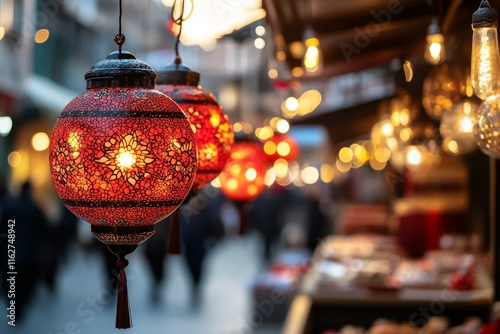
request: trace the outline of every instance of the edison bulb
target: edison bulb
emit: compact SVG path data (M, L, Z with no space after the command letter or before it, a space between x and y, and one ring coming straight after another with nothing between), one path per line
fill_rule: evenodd
M497 27L480 27L478 28L473 28L472 57L471 62L471 74L472 84L475 95L484 100L490 96L496 94L500 89L499 75L500 73L500 57L498 48Z
M439 130L443 141L442 146L443 150L454 155L463 154L467 153L477 148L477 146L474 134L474 127L476 112L478 106L472 99L468 99L454 106L452 111L445 113L442 118Z
M442 63L446 60L446 55L444 41L444 36L440 33L433 34L427 35L426 40L427 42L425 50L424 57L427 62L432 65L438 65Z
M474 125L474 134L479 148L486 154L494 158L500 158L500 95L494 95L487 98L479 107L477 112L476 121Z

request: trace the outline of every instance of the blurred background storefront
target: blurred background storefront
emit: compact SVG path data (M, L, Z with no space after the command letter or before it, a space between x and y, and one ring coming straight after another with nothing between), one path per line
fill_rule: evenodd
M142 245L129 272L135 326L130 332L215 333L362 333L372 327L386 333L423 330L463 326L463 333L476 333L488 321L499 292L493 290L498 259L491 261L497 241L491 224L496 222L496 161L480 151L473 129L481 100L474 96L470 76L472 33L469 21L481 2L464 0L360 0L344 2L321 0L194 0L185 2L192 15L184 22L180 50L183 63L201 73L201 86L214 94L232 122L234 130L256 137L269 159L264 192L247 206L245 217L248 227L245 236L237 236L238 207L220 192L221 181L216 179L204 188L200 196L183 209L185 249L181 256L167 256L163 241L151 240ZM52 184L48 161L48 148L53 125L65 105L86 88L83 74L116 47L113 40L118 28L118 0L0 0L0 184L4 212L9 198L19 196L29 181L33 204L42 210L18 230L21 255L41 268L23 283L25 304L15 328L2 321L1 333L112 333L115 297L108 283L112 280L113 261L91 237L87 224L76 219L63 206ZM176 27L169 16L174 0L123 1L123 26L127 49L157 70L173 62ZM288 137L291 141L283 155L273 139ZM443 300L443 291L453 291L454 300ZM157 234L166 233L168 224L161 222ZM423 306L431 310L424 316L419 313Z

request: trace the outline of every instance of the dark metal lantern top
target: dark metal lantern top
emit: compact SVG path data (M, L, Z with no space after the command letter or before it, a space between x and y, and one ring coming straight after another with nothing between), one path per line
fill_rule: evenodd
M182 64L172 63L174 64L169 65L158 71L158 75L157 84L176 85L181 85L198 86L200 79L200 73L193 71L188 67Z
M430 35L441 34L441 31L437 17L434 17L431 22L431 23L428 27L427 34Z
M85 75L85 79L87 82L87 89L109 87L128 87L133 88L137 87L153 89L157 74L149 65L137 59L132 53L125 51L116 51L111 53L103 60L91 67Z
M472 28L491 27L498 27L498 21L499 17L498 13L496 9L492 8L487 0L483 0L481 3L479 8L473 13L472 20Z

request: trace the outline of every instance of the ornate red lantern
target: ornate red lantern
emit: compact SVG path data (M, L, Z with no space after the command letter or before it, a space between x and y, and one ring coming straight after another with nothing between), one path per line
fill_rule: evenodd
M199 86L200 74L181 64L180 56L177 56L174 64L170 65L159 71L156 88L177 102L186 114L191 123L196 139L198 154L198 168L193 186L188 197L195 196L199 190L209 182L216 178L222 170L229 156L234 139L232 125L213 95ZM170 223L170 228L168 248L170 254L178 254L181 250L179 217L176 211Z
M219 175L229 157L234 138L231 123L213 95L199 86L200 74L177 62L159 71L156 88L174 100L183 109L191 123L195 134L198 151L198 166L193 189L198 190Z
M219 177L222 191L225 195L236 203L240 210L241 215L245 204L259 196L265 190L265 177L267 170L266 157L260 145L252 141L236 141L233 146L230 157ZM240 235L244 230L244 224L242 220L240 223Z
M93 66L86 74L87 90L69 103L61 113L54 127L50 145L50 165L53 183L64 204L76 215L91 224L93 235L119 257L117 265L120 270L118 285L117 328L131 328L124 268L129 264L125 257L154 233L154 224L166 217L179 206L187 195L193 183L197 165L196 140L187 116L174 101L153 88L157 74L148 65L136 59L130 52L112 52L106 59Z
M299 153L299 146L296 140L292 137L288 135L284 134L276 134L264 143L264 151L268 157L269 162L272 164L278 159L282 158L288 162L292 162L298 157Z

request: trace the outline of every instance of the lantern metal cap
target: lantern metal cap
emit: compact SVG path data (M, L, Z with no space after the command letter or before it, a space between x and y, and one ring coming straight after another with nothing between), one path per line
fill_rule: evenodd
M111 53L103 60L91 67L85 75L85 79L87 82L87 89L109 87L139 87L153 89L157 74L148 64L137 59L132 53L125 51L116 51Z
M499 15L496 9L492 8L487 0L482 0L479 8L473 13L472 20L472 28L491 27L497 27L498 23Z
M437 17L434 17L428 27L427 31L427 35L432 35L441 34L441 28L440 30L439 22Z
M200 79L200 73L194 71L190 69L190 68L177 61L172 64L165 67L158 71L158 75L157 84L176 85L181 85L198 86Z

